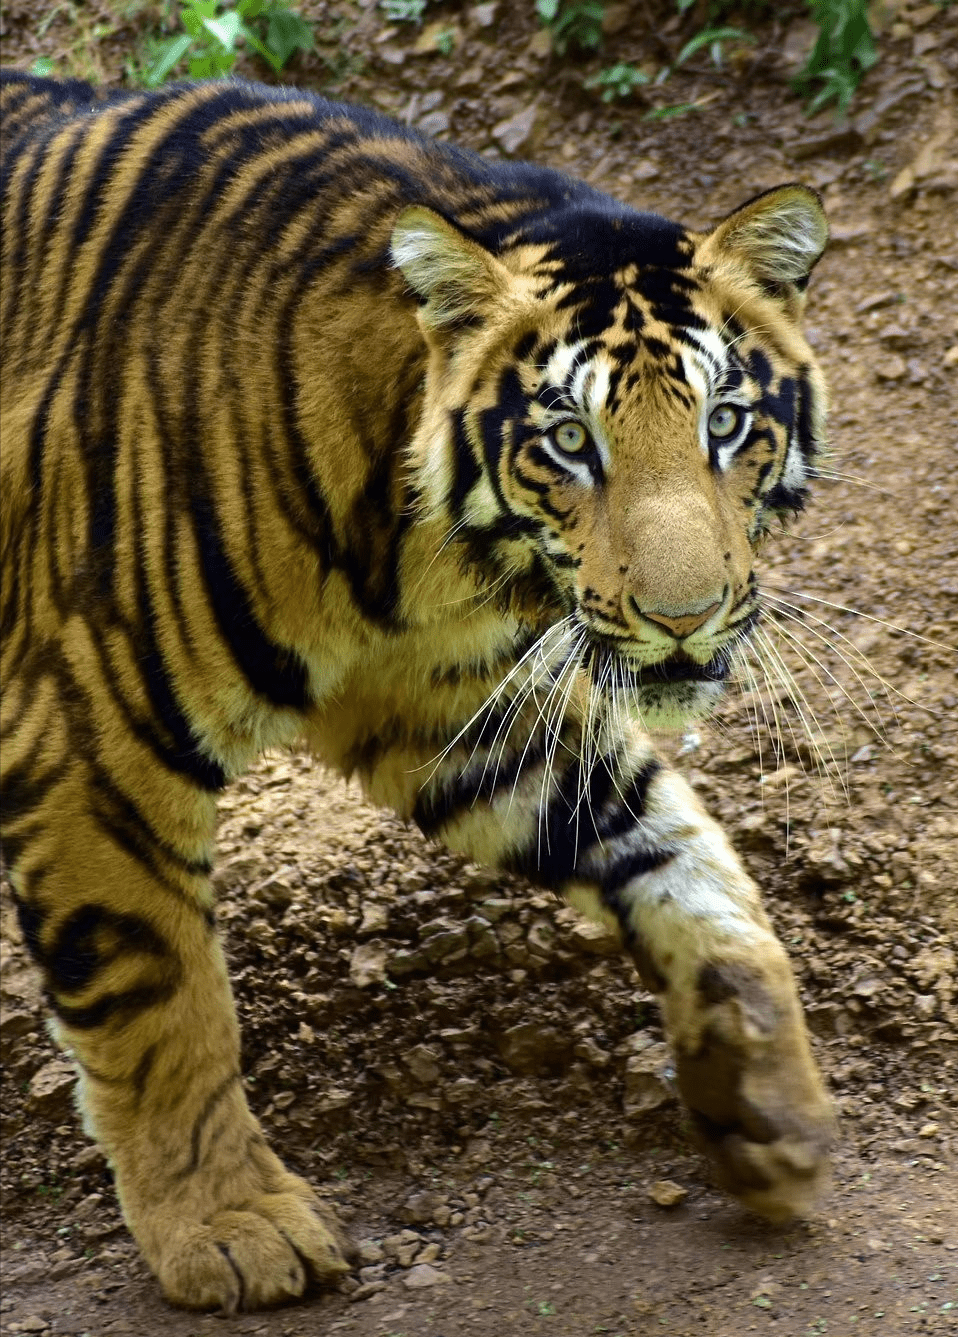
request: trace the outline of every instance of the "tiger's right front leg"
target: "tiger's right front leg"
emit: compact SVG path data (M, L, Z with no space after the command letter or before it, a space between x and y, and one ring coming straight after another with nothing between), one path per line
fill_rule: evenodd
M164 801L176 836L160 826L157 804L148 813L95 763L64 756L52 762L42 747L21 752L7 768L4 787L5 848L27 943L41 967L61 1040L74 1053L80 1072L80 1100L88 1130L101 1143L113 1168L124 1216L170 1301L194 1308L250 1309L301 1295L309 1278L330 1282L349 1270L335 1223L304 1180L288 1172L269 1148L245 1100L239 1068L239 1032L222 950L215 933L208 876L214 814L214 798L177 779Z

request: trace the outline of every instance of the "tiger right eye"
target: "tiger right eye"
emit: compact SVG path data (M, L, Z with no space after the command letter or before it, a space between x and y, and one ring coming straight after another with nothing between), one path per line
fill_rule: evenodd
M575 421L568 421L559 425L553 432L553 437L556 445L565 453L572 455L581 454L590 442L589 434L581 424Z

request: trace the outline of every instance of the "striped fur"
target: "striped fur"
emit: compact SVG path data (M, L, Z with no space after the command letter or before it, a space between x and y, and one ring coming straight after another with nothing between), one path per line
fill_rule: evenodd
M425 139L368 111L236 83L114 94L12 74L3 78L2 519L3 816L5 860L60 1031L78 1059L86 1119L111 1156L126 1217L170 1299L192 1306L254 1306L301 1293L309 1278L333 1279L347 1267L335 1224L266 1147L239 1085L238 1034L209 891L217 793L265 747L305 739L321 757L457 851L534 878L615 927L647 982L660 994L684 1096L730 1190L772 1218L804 1210L819 1189L830 1122L787 963L744 870L685 784L658 759L643 727L678 724L714 701L761 608L752 555L776 513L802 506L823 430L823 383L799 327L805 281L826 242L824 218L812 192L789 185L753 200L707 234L632 209L549 169L494 163Z

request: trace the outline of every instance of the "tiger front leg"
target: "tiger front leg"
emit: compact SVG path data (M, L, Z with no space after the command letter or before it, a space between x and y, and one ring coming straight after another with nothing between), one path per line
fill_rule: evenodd
M714 1161L722 1186L759 1214L777 1222L808 1214L827 1186L828 1150L834 1135L834 1116L813 1058L790 965L760 905L757 888L744 871L719 828L705 816L687 785L677 776L660 769L647 787L644 818L624 841L625 848L610 853L602 880L604 905L615 913L628 948L646 985L658 994L675 1059L679 1090L692 1115L700 1140ZM618 883L615 864L629 861L629 847L645 870Z
M615 752L587 761L573 731L562 750L528 747L533 760L518 777L513 766L491 764L481 721L417 799L415 814L424 829L470 857L515 871L562 893L588 915L616 925L645 982L659 996L683 1095L724 1187L761 1215L778 1221L807 1213L825 1186L834 1118L810 1049L791 969L760 905L758 892L715 823L707 817L687 783L660 763L640 736L619 737Z
M244 1098L239 1065L239 1032L222 950L214 932L206 877L185 872L187 862L150 838L148 822L126 831L126 848L105 838L100 821L85 814L105 804L62 794L51 810L79 814L62 832L34 829L12 874L27 938L42 969L61 1041L73 1052L80 1070L80 1101L88 1131L99 1140L112 1166L124 1216L169 1301L186 1307L227 1311L271 1305L302 1294L309 1279L332 1282L348 1270L344 1242L333 1219L304 1180L287 1171L268 1145Z

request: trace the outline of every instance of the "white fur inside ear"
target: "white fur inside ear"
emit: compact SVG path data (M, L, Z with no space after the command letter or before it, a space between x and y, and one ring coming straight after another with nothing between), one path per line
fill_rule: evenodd
M823 252L828 240L828 225L819 201L815 193L803 186L786 186L770 192L747 205L720 225L725 247L742 255L759 279L775 283L795 283L805 279Z
M391 256L411 287L427 301L426 318L432 327L442 327L462 320L478 312L495 290L494 258L435 214L424 208L412 207L400 215L391 237Z

